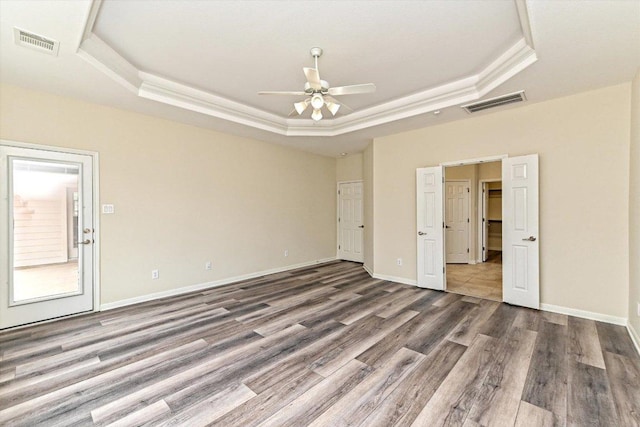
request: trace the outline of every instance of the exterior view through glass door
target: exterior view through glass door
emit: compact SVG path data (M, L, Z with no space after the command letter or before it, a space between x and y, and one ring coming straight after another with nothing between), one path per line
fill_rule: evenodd
M92 172L93 157L87 155L75 154L0 145L0 221L1 225L0 238L0 329L92 310L94 301L93 288L93 254L94 246Z

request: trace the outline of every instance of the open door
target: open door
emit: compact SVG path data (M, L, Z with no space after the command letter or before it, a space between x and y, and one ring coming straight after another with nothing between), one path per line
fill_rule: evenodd
M481 244L482 248L481 252L482 254L481 258L482 262L486 262L488 258L488 234L489 230L488 213L488 186L486 182L482 182L482 201L481 205L482 207L482 221L481 225L482 229L482 235Z
M502 160L502 191L503 233L502 239L503 257L503 300L508 303L516 305L539 309L539 286L538 191L538 154L518 157L506 158Z
M417 169L417 279L418 286L438 290L444 290L444 252L443 193L443 166L423 168Z

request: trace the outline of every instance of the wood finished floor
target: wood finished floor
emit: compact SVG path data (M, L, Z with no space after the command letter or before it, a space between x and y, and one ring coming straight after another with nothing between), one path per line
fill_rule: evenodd
M12 331L0 332L0 425L62 425L377 426L495 425L500 426L592 425L613 426L637 426L640 422L640 359L624 327L531 310L455 294L432 291L370 278L358 263L334 262L246 281L214 289Z

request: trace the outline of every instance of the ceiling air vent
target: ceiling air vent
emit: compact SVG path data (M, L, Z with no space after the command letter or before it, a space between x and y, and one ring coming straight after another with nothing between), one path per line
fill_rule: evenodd
M464 105L460 106L469 113L472 113L509 104L514 103L525 101L526 99L524 91L521 91L485 100Z
M41 52L49 54L53 56L57 56L59 47L59 42L54 40L19 29L14 27L14 38L17 45L34 49Z

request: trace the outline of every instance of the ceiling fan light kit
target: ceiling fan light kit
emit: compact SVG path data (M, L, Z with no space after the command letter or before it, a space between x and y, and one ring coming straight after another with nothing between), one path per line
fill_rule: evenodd
M341 107L353 111L343 103L339 103L333 96L370 93L374 92L377 87L372 83L344 86L331 88L328 82L320 79L318 64L318 59L322 54L322 49L317 47L313 47L310 52L314 58L315 68L303 67L303 71L307 79L302 92L296 91L267 91L259 92L260 95L280 95L295 96L306 95L307 99L293 103L294 109L291 114L295 112L299 115L303 115L310 103L313 109L311 116L313 120L318 121L323 118L322 109L324 106L334 117Z
M312 96L311 100L311 104L314 109L321 109L324 104L324 100L321 93L317 92Z

